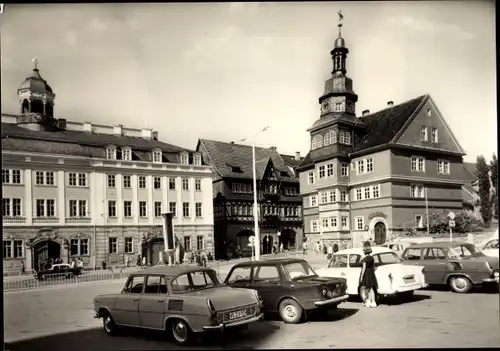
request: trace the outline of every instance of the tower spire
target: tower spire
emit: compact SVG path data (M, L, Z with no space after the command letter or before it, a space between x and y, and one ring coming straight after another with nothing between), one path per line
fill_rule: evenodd
M37 66L39 62L39 61L35 56L32 60L32 61L34 65L34 70L36 71L38 70Z

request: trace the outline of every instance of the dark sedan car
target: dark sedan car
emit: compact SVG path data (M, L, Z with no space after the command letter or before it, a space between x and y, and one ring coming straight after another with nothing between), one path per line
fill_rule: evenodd
M348 299L346 292L347 287L345 278L333 278L319 277L306 260L293 258L283 258L261 261L252 261L240 263L234 266L226 277L225 284L234 287L254 289L258 291L263 301L263 312L268 313L278 312L282 320L286 323L296 324L305 316L307 311L330 308L335 310L338 305Z
M83 268L76 267L72 267L68 264L62 263L64 264L53 264L48 270L39 271L34 274L34 278L42 280L48 278L70 278L82 274Z
M404 250L402 257L405 264L415 264L424 266L424 273L426 282L430 285L449 285L452 291L459 293L466 293L470 291L474 285L479 286L493 286L499 282L499 259L495 257L489 257L483 254L478 248L473 245L468 243L450 242L430 242L426 243L414 244Z

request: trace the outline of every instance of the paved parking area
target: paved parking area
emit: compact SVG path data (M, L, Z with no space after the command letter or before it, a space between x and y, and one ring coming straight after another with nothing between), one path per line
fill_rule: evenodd
M389 347L473 347L500 346L499 321L499 295L480 291L465 295L442 291L424 290L418 292L412 301L403 303L393 300L374 309L363 308L359 302L347 302L337 311L322 319L313 317L310 322L297 325L287 325L278 321L263 321L250 326L249 330L222 338L204 338L196 345L196 349L274 348ZM124 281L114 281L63 287L51 287L29 291L11 292L5 294L5 340L8 350L69 350L75 351L92 349L113 350L130 350L137 349L160 350L178 348L161 333L130 331L117 337L108 337L102 330L100 320L93 319L92 298L99 293L114 293L122 287ZM315 267L324 263L324 258L309 257ZM228 271L221 271L222 276Z

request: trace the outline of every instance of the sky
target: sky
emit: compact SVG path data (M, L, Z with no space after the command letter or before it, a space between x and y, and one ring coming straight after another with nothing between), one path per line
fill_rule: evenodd
M55 115L68 120L157 130L162 141L195 150L198 138L240 142L241 138L251 137L265 126L270 128L256 138L256 144L263 147L276 146L281 153L293 154L299 150L304 157L310 146L308 129L320 115L319 99L332 69L330 51L338 34L338 10L344 14L342 33L348 47L347 74L354 81L354 91L358 94L357 113L367 109L373 112L384 108L390 99L397 104L426 93L430 94L466 152L465 161L475 161L477 154L484 154L488 160L497 149L496 63L494 2L480 1L361 2L114 4L7 4L0 16L2 113L18 113L19 107L16 90L33 69L32 59L37 56L40 73L56 93Z

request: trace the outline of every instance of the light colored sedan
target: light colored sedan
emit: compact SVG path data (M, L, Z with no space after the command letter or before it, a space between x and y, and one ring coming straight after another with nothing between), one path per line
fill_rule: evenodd
M487 240L482 244L480 246L481 250L486 256L495 257L499 258L499 238L497 237L495 238L491 238Z
M113 336L119 327L135 327L147 329L163 330L170 333L176 343L184 345L192 341L195 333L244 326L262 319L262 300L256 290L236 288L232 288L221 284L214 269L195 266L156 266L130 275L122 291L117 294L98 295L94 300L95 318L103 318L103 326L106 333Z

